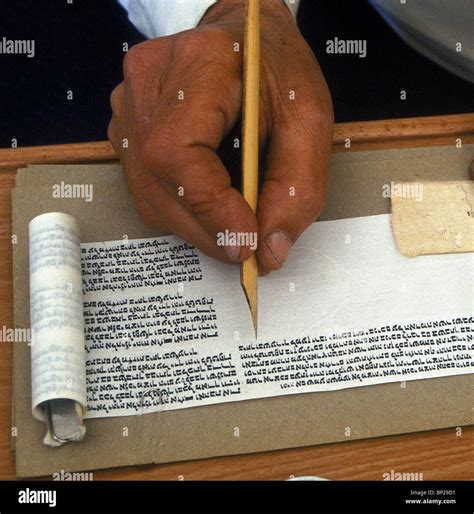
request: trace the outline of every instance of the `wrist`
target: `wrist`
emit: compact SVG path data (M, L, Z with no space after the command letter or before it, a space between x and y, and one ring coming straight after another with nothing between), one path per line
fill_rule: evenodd
M246 11L246 0L219 0L208 9L200 21L199 25L206 25L225 22L240 22L245 23ZM260 0L262 23L269 19L279 18L288 19L294 23L293 16L283 0Z
M198 25L206 25L218 23L226 21L245 21L245 12L246 0L218 0L215 4L210 7L203 16Z

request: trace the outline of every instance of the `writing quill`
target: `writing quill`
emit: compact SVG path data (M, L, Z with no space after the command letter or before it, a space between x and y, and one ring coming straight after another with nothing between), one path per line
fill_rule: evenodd
M243 100L242 167L242 193L244 198L255 213L257 212L258 193L259 127L259 90L260 68L260 0L247 0L246 11L246 22L244 40ZM258 310L258 269L256 255L253 256L241 264L241 283L249 305L256 337L257 336Z

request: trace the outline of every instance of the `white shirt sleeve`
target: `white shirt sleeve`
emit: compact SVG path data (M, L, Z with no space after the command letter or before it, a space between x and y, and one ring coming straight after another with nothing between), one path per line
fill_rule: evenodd
M474 83L474 2L470 0L423 0L400 2L400 0L370 0L371 3L392 28L409 44L418 51L445 68L469 81Z
M151 38L169 35L196 27L204 14L218 0L118 0L121 5L128 11L128 15L130 20L136 28L148 38ZM296 18L296 16L300 0L285 0L285 2Z

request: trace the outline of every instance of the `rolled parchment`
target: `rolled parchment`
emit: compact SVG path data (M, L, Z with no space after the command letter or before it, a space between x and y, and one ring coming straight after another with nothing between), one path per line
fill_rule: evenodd
M43 443L52 446L59 446L65 442L81 440L85 434L83 419L86 409L85 348L80 247L80 232L76 220L68 214L52 212L38 216L29 223L30 299L30 317L32 333L31 356L32 391L32 408L34 417L47 423L48 428Z

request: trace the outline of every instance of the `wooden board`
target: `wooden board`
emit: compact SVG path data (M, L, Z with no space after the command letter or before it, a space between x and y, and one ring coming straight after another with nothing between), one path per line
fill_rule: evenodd
M239 456L215 458L206 460L159 465L151 465L99 471L94 473L94 479L158 480L241 479L284 479L291 476L316 475L335 480L382 480L384 472L422 472L424 480L474 479L474 427L465 427L461 430L451 429L349 442ZM117 159L108 141L82 144L0 150L0 326L12 327L12 310L11 203L11 190L14 185L16 169L27 164L111 162ZM454 145L459 137L463 144L474 143L474 114L338 124L335 131L334 152L427 146ZM11 418L11 343L0 343L0 479L15 479L15 472L10 450ZM351 149L343 148L346 139L351 139Z

